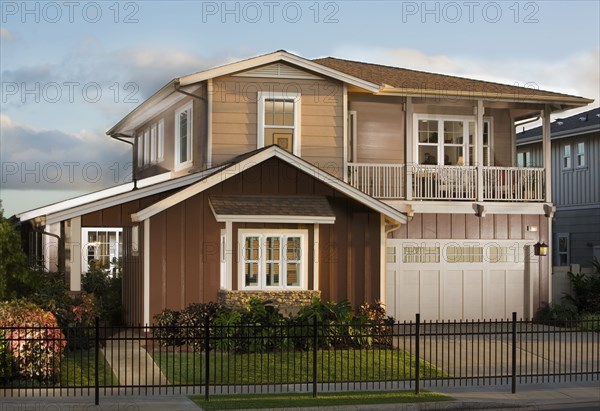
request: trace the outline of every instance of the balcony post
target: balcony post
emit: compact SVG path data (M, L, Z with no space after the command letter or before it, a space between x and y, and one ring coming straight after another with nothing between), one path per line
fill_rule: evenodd
M483 122L484 111L483 100L477 100L476 115L476 125L475 148L476 152L475 161L477 168L477 178L476 182L477 192L477 201L481 202L484 198L484 190L483 167L484 156L483 155L483 143L484 121Z
M551 191L552 187L551 180L552 173L551 164L551 142L550 115L551 111L549 106L547 104L542 113L542 134L543 156L544 177L545 187L544 199L547 203L552 201Z
M413 110L412 99L409 95L406 99L405 111L406 147L405 159L406 158L405 172L406 188L406 200L413 200L413 187L412 180L413 176L412 172L415 161L414 158L414 139L418 138L413 131Z

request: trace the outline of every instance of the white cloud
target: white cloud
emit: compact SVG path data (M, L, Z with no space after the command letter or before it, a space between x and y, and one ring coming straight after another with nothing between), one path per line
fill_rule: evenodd
M496 60L492 58L458 57L452 57L444 55L428 55L415 49L399 48L364 48L353 46L345 46L337 49L333 55L338 57L431 72L435 72L514 85L534 84L541 89L575 95L595 99L591 106L598 106L600 102L600 49L594 49L574 54L557 55L555 60L540 60L535 58L516 60ZM585 108L577 111L582 111L590 108Z
M93 191L122 183L130 177L131 169L131 147L108 138L102 131L82 129L75 133L68 133L59 130L41 129L18 123L6 114L0 114L0 121L2 150L0 154L1 170L1 182L3 189L28 190L32 189L77 190L83 189Z

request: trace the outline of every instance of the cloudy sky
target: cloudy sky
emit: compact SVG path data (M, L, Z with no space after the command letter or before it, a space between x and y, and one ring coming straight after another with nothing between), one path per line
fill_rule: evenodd
M590 108L600 105L600 8L598 1L471 1L467 2L379 1L263 1L250 2L194 1L71 1L29 2L1 0L0 37L1 108L0 125L1 198L6 216L42 205L123 182L131 176L131 147L108 138L104 132L170 79L235 60L282 49L310 58L332 56L534 87L596 99Z

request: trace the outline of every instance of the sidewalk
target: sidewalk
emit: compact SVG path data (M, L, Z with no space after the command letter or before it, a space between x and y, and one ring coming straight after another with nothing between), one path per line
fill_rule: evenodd
M544 406L563 405L567 408L574 404L587 404L591 407L597 405L600 410L600 381L593 382L530 384L519 385L515 394L510 394L510 386L444 387L437 387L429 391L441 392L453 397L455 401L412 404L396 404L305 408L301 411L367 411L390 410L422 411L433 410L488 410L497 409L526 410L538 409ZM125 395L121 396L100 396L100 406L94 406L94 396L66 397L4 397L0 403L0 411L36 411L49 409L59 411L63 410L74 411L92 410L163 411L198 411L199 409L187 396L170 394L166 395L144 396Z

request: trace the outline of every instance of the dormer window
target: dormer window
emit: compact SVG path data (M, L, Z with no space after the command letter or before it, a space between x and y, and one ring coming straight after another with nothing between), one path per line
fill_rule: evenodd
M189 104L176 111L175 116L175 168L182 168L192 164L192 143L193 139L192 126L192 101Z
M294 154L299 155L299 126L300 94L296 93L280 93L258 92L258 135L257 144L258 148L275 144L287 151Z

